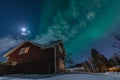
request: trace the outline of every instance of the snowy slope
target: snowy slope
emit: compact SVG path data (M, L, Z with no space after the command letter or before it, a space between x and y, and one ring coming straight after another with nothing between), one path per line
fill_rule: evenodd
M18 74L20 75L14 75L4 76L0 77L0 80L120 80L120 74L110 74L112 75L104 74L66 74L62 75L64 74L60 75L39 75L35 74L29 75L24 75L20 74L22 75Z

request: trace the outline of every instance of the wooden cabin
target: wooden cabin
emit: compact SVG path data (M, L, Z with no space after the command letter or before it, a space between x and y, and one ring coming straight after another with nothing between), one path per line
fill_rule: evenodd
M108 67L108 71L115 72L120 72L120 65L116 66L113 67L109 68Z
M4 55L7 59L6 64L9 65L15 66L15 69L12 71L15 73L35 73L33 74L37 73L48 74L63 73L65 70L65 64L64 60L65 56L65 51L64 46L62 42L62 41L58 40L60 41L57 41L51 42L45 45L41 45L30 41L25 41L20 44L16 47Z

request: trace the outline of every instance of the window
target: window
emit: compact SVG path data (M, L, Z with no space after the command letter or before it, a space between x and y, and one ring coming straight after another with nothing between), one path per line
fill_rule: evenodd
M18 63L15 61L14 61L10 64L14 66Z
M21 48L19 54L19 55L26 54L29 52L30 47L23 47L25 48Z

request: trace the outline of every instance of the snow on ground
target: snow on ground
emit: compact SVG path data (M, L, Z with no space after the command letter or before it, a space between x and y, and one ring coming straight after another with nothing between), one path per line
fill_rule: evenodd
M78 74L67 74L53 75L40 75L36 74L28 75L18 74L14 75L2 76L1 75L0 80L120 80L120 73L107 73L101 74L103 73L97 74L93 74L91 73L87 74L89 73L84 74L86 73L80 73Z
M107 77L112 77L113 79L114 80L120 80L120 72L107 72L103 74L109 76Z

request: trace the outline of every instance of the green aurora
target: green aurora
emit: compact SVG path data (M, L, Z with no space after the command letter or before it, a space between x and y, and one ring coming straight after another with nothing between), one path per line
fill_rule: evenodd
M99 46L99 42L108 36L109 36L113 33L119 27L114 25L119 24L120 14L120 0L114 0L116 1L110 0L70 0L52 0L51 2L49 1L45 1L43 5L41 19L40 24L40 28L39 33L36 38L37 39L39 39L40 43L45 43L42 41L50 41L54 40L61 39L64 41L67 54L71 53L75 54L74 55L75 58L78 54L82 56L80 57L81 59L83 55L89 55L83 52L90 49L97 43ZM47 39L48 38L50 39ZM104 45L103 46L104 48Z

